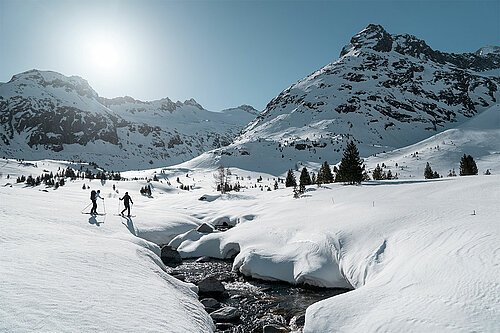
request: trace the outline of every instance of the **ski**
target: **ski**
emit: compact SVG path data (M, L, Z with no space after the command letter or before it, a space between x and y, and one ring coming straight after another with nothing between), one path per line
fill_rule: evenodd
M129 216L121 214L113 214L114 216L127 217L136 217L136 215L131 215Z
M107 214L105 213L100 213L96 214L88 213L81 213L84 214L88 215L103 216Z

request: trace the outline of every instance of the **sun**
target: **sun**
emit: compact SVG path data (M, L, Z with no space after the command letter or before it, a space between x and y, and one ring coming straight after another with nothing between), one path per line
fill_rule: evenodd
M112 71L119 69L123 61L124 54L120 51L120 49L115 41L110 40L106 40L102 39L93 41L89 46L89 50L90 62L94 66L99 70Z
M127 60L130 56L129 52L127 52L126 43L124 43L120 35L114 34L96 33L98 34L88 35L85 45L85 61L90 68L97 74L104 75L108 77L115 77L126 69L128 61Z

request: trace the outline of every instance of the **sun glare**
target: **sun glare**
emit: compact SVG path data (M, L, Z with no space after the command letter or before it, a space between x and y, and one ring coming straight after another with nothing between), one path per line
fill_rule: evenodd
M97 66L103 68L108 68L116 66L119 59L119 53L117 50L116 46L109 42L98 41L90 48L90 54L92 62Z
M96 37L89 39L87 43L87 59L88 65L94 69L94 71L98 71L102 74L106 74L112 76L125 69L128 55L124 47L120 41L115 38L111 38L103 36L96 36Z

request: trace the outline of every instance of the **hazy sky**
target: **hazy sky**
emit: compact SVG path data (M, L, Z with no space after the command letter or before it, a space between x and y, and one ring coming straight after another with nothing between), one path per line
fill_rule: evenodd
M35 68L60 72L66 75L78 75L88 80L90 84L101 96L112 97L128 95L143 101L168 97L174 100L183 100L193 97L208 110L217 110L249 103L260 110L281 91L301 78L337 59L341 49L351 37L371 23L380 24L390 33L409 33L427 41L432 48L448 52L472 52L485 45L500 45L500 1L209 1L156 1L152 0L130 1L50 1L0 0L0 82L7 82L13 74Z

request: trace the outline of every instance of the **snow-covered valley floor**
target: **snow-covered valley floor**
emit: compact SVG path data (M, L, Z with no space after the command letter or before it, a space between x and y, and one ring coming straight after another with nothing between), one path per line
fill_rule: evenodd
M353 291L314 304L307 309L304 332L438 331L493 332L500 330L500 226L500 175L443 178L431 181L419 180L370 181L358 186L328 185L320 187L311 186L300 199L293 199L290 188L269 191L250 188L220 196L215 193L211 171L172 168L124 173L126 177L150 177L157 170L161 182L151 182L153 189L152 197L140 195L139 190L147 181L71 181L57 190L40 186L33 188L15 182L12 178L22 173L37 175L44 169L58 168L56 162L38 162L38 169L0 161L2 176L0 180L0 249L0 331L16 332L37 331L127 331L207 332L213 330L214 326L190 286L170 277L158 257L158 245L173 242L183 257L203 256L226 257L238 251L233 268L254 277L330 287L350 287ZM108 215L93 217L79 213L89 202L90 190L81 188L84 183L102 191ZM237 226L226 232L203 235L189 230L204 222L215 224L225 221ZM253 185L257 177L262 176L264 186L274 184L273 176L234 169L232 174L245 186ZM118 210L118 198L127 190L134 200L133 217L127 220L115 215ZM192 191L176 189L178 176L181 183L194 186ZM111 190L114 183L119 193Z

